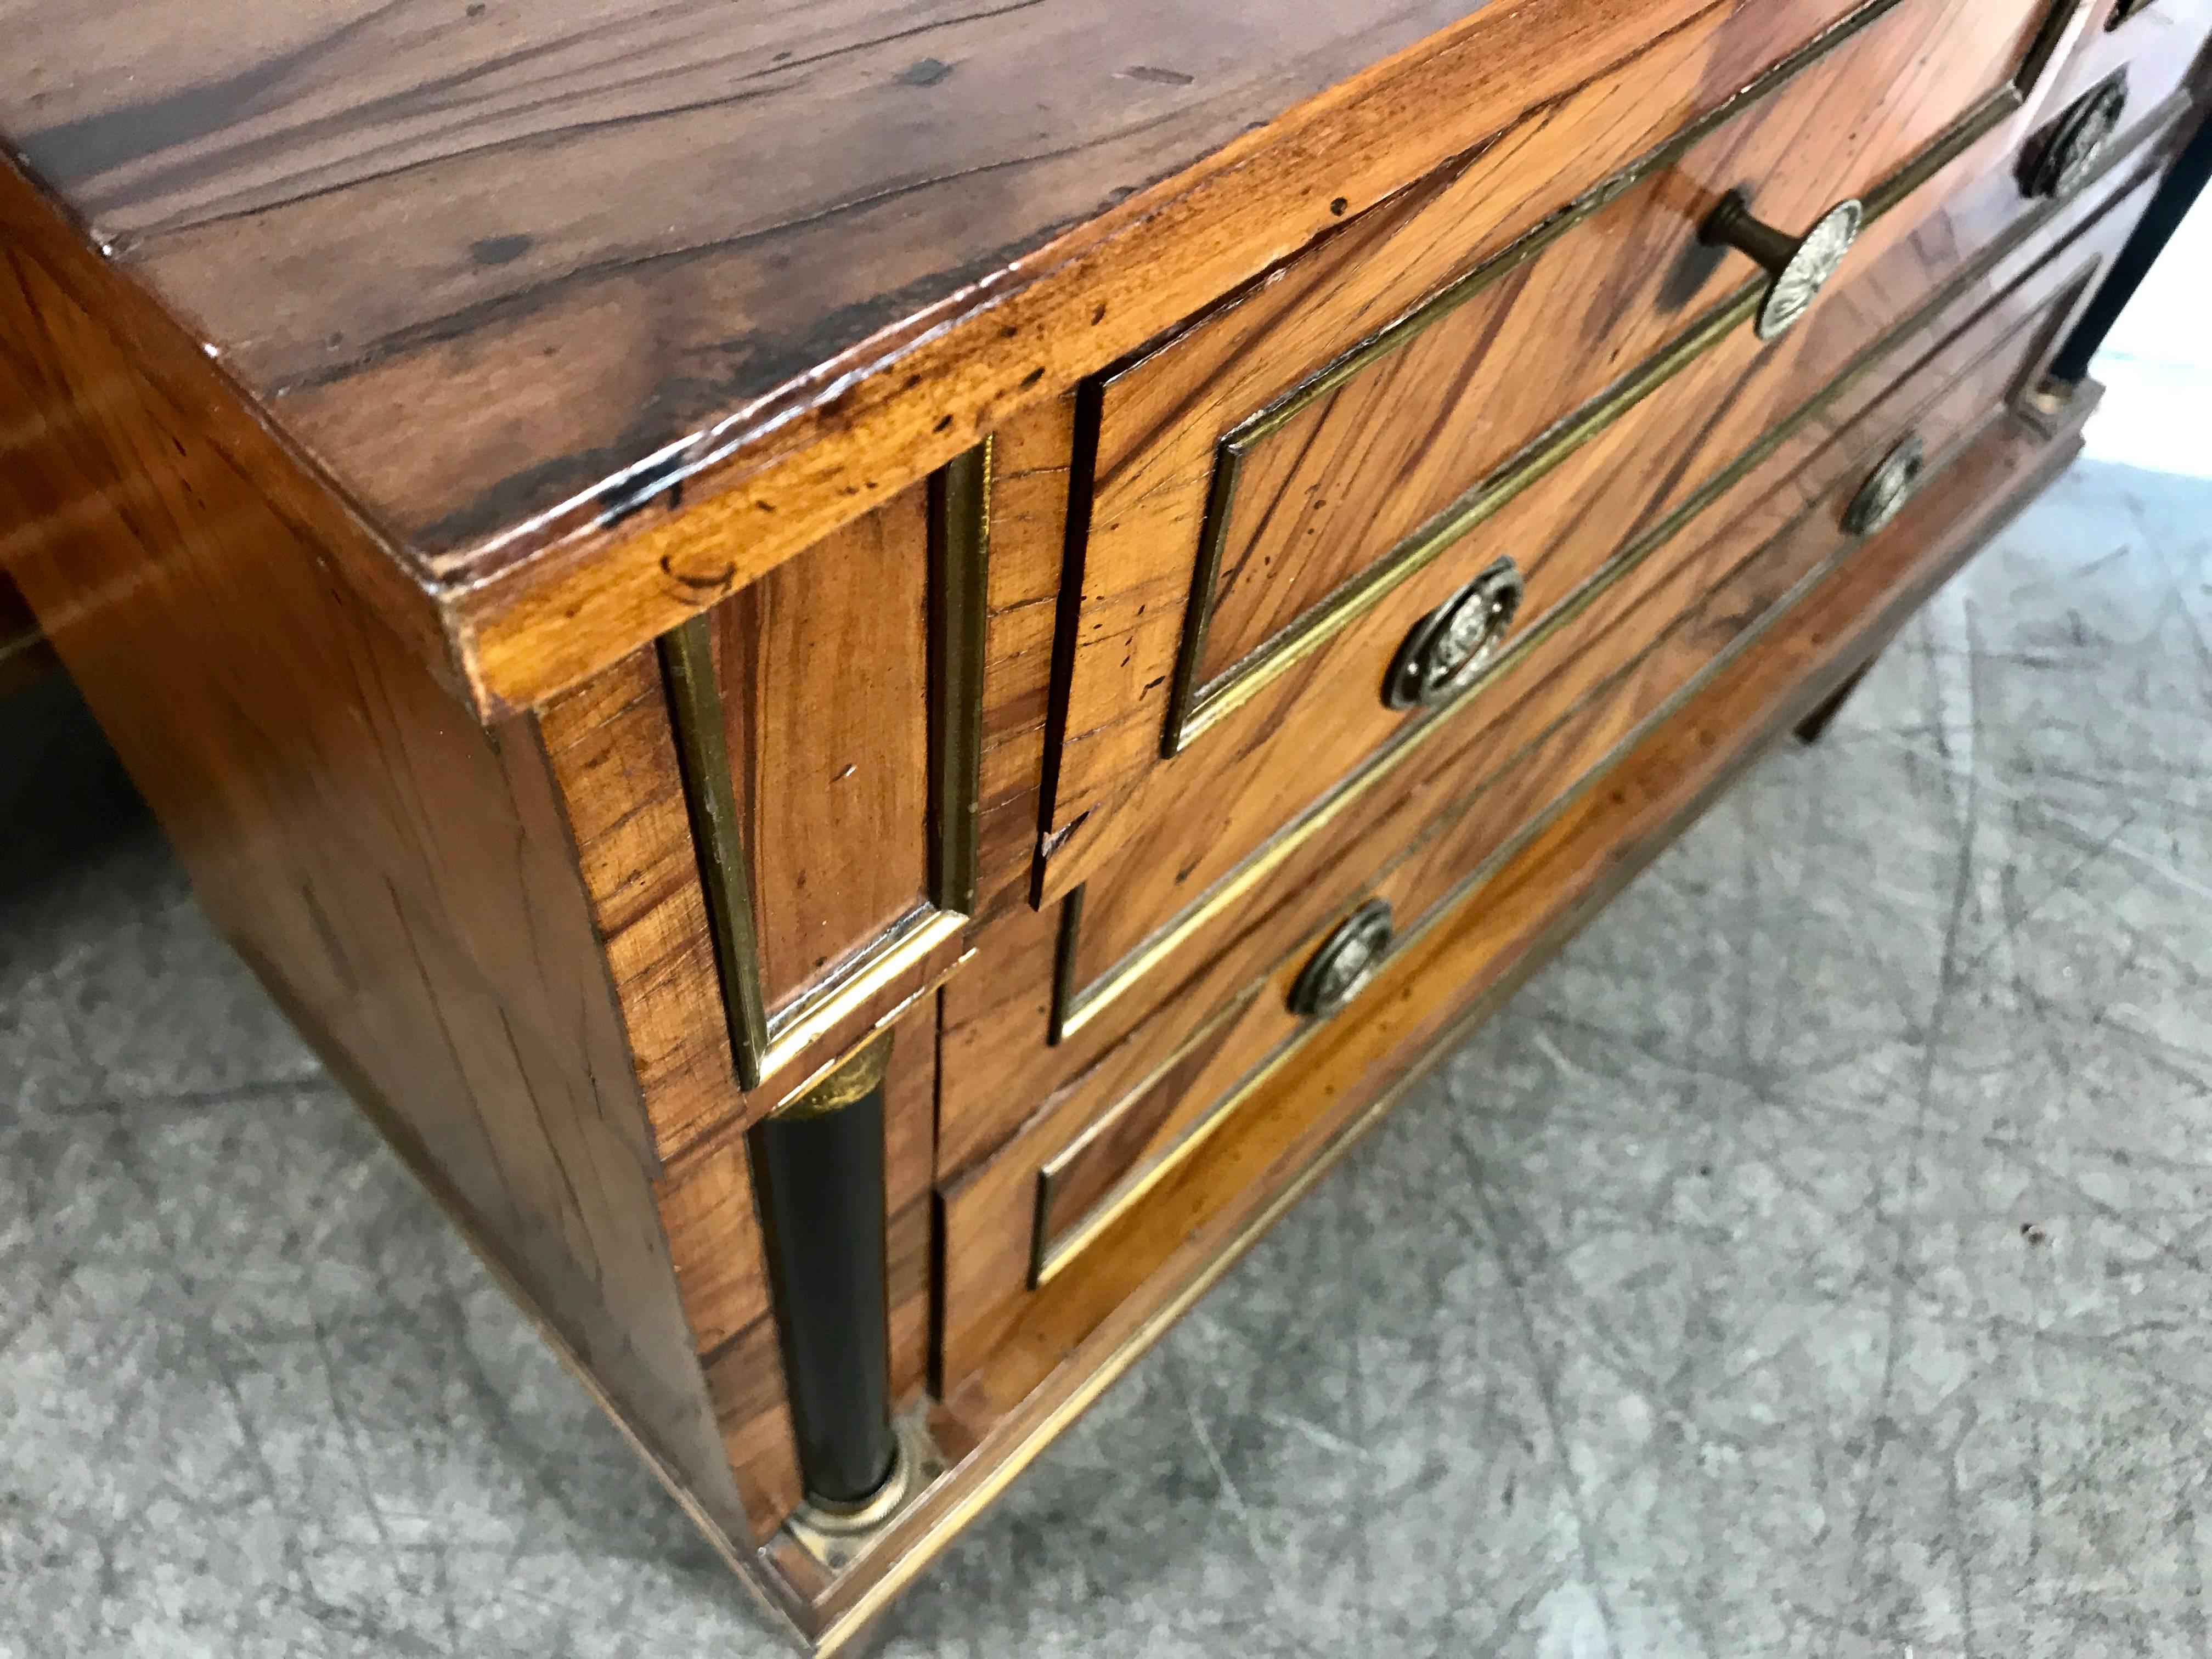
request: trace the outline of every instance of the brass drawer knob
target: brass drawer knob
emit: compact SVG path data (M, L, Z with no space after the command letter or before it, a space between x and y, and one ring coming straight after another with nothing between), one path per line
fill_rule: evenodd
M2030 198L2057 198L2069 195L2085 183L2118 130L2129 100L2124 71L2080 99L2063 114L2050 136L2033 157L2023 181L2024 192Z
M1377 973L1394 934L1393 910L1386 900L1374 899L1364 903L1334 929L1300 973L1288 997L1291 1011L1300 1018L1316 1019L1331 1017L1352 1001Z
M1401 647L1386 681L1383 698L1389 708L1401 709L1439 702L1492 655L1513 624L1525 592L1525 581L1510 556L1500 559L1413 625Z
M1924 445L1919 434L1911 434L1897 444L1874 469L1848 504L1844 517L1844 529L1854 537L1873 536L1893 522L1917 490L1924 471Z
M1863 204L1854 199L1843 200L1823 215L1802 237L1794 237L1752 216L1742 191L1731 191L1707 219L1699 233L1707 244L1730 246L1748 255L1769 272L1771 280L1755 320L1755 331L1761 341L1774 339L1791 327L1806 312L1835 272L1859 233L1864 216Z

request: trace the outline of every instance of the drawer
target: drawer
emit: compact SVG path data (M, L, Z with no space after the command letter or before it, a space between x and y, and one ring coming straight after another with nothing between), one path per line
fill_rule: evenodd
M1387 805L1344 822L1343 834L1301 869L1268 927L1149 1017L1051 1100L1006 1146L945 1193L945 1376L951 1383L981 1360L1000 1329L1171 1170L1196 1157L1261 1081L1294 1054L1316 1024L1292 1007L1293 994L1328 941L1381 902L1397 921L1393 950L1479 895L1483 879L1578 793L1601 785L1604 769L1859 544L1846 522L1868 479L1908 436L1917 439L1931 473L1973 439L2040 365L2153 188L2145 181L2081 234L2044 252L2005 293L1939 334L1921 333L1883 365L1880 382L1808 419L1684 555L1653 566L1647 586L1591 607L1575 654L1612 665L1577 692L1564 686L1547 720L1473 783L1459 735L1443 726L1393 774ZM1669 619L1648 642L1634 624L1646 609Z
M1706 245L1699 230L1726 194L1743 190L1762 219L1801 231L1844 198L1865 198L1871 222L1845 270L1869 264L1912 216L1897 210L1946 194L1960 149L2024 123L2022 88L2039 77L2073 9L2038 0L1883 0L1858 9L1793 1L1719 9L1535 119L1378 207L1230 302L1086 389L1077 501L1080 591L1065 632L1036 890L1043 901L1066 894L1115 842L1150 835L1176 800L1224 794L1208 769L1292 720L1283 686L1314 678L1316 655L1433 562L1470 524L1544 478L1578 445L1695 365L1716 361L1708 397L1727 398L1749 376L1802 374L1801 329L1764 348L1748 325L1765 282L1741 255ZM1341 774L1361 744L1332 721L1295 720L1329 741L1304 769L1301 799L1260 803L1241 793L1214 850L1241 857ZM1532 585L1523 613L1531 619L1576 579L1564 565ZM1693 432L1723 406L1710 401L1686 416ZM1926 289L1907 293L1891 319L1917 307Z
M1523 705L1549 677L1574 690L1587 608L1608 592L1616 608L1662 573L1635 574L1759 469L1780 465L1765 453L1778 432L1824 400L1850 396L1877 362L1896 360L1899 335L1925 331L1907 314L1933 290L1959 289L1958 305L2005 282L2021 235L2055 217L2079 217L2120 181L2111 174L2082 200L2021 215L2009 155L1994 155L1933 215L1897 216L1901 234L1869 258L1779 346L1762 348L1746 332L1683 369L1464 532L1314 651L1299 671L1237 714L1223 732L1158 768L1127 805L1146 833L1100 844L1079 888L1065 900L1055 994L1056 1031L1064 1038L1103 1021L1110 1036L1218 950L1292 850L1404 746L1425 742L1425 726L1445 720L1469 726L1468 764L1479 768L1541 710ZM1501 651L1424 720L1387 706L1383 682L1412 630L1462 586L1508 558L1526 575L1522 623ZM1646 606L1640 614L1646 637L1666 617Z

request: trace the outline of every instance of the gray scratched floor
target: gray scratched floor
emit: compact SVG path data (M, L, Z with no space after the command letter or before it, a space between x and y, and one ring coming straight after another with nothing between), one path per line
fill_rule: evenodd
M1779 751L1378 1133L951 1552L894 1615L885 1650L899 1659L1316 1655L2073 1659L2212 1652L2212 483L2087 462L1912 627L1820 750ZM60 1656L750 1656L775 1652L734 1586L197 918L179 872L94 752L22 737L68 714L55 690L4 756L0 848L0 1655Z

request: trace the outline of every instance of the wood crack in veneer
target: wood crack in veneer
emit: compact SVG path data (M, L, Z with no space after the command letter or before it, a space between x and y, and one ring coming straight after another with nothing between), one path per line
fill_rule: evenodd
M865 0L752 9L605 0L62 4L0 5L1 634L59 659L172 838L212 920L786 1634L817 1653L843 1647L1422 1072L1580 923L1771 736L1813 714L1975 544L2066 463L2097 398L2046 368L2200 118L2212 0L1355 0L1338 8Z

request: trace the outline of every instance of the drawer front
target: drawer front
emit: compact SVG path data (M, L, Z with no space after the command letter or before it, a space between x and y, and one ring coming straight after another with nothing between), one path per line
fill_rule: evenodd
M1865 481L1905 436L1917 437L1932 470L1969 441L2039 368L2104 260L2124 237L2152 188L2144 182L2081 234L2035 258L1995 304L1985 296L1937 349L1923 333L1885 366L1907 377L1831 409L1746 485L1698 547L1583 642L1583 653L1616 664L1473 787L1457 744L1441 741L1401 780L1395 808L1349 830L1302 889L1316 903L1288 907L1298 923L1243 963L1242 990L1199 988L1164 1006L1046 1105L1010 1143L945 1194L945 1358L948 1382L981 1361L999 1331L1164 1176L1195 1157L1262 1078L1286 1061L1316 1025L1291 1006L1316 951L1363 906L1386 902L1398 924L1397 946L1479 892L1481 880L1569 799L1597 783L1605 767L1856 544L1845 520ZM1646 604L1672 619L1654 641L1634 647L1633 615Z
M1729 191L1747 190L1762 219L1799 231L1847 196L1887 213L1960 139L2012 121L2072 6L2017 0L1963 8L1939 0L1882 0L1856 10L1797 3L1724 9L1477 155L1413 188L1092 389L1080 601L1068 635L1037 890L1047 899L1069 890L1107 845L1151 831L1152 817L1132 794L1164 769L1163 753L1218 756L1249 740L1253 703L1280 722L1279 689L1336 635L1435 557L1454 527L1534 483L1571 447L1692 362L1726 349L1739 375L1760 355L1743 321L1765 283L1745 258L1705 244L1698 230ZM1246 851L1283 820L1229 826ZM1212 788L1186 768L1172 794ZM1336 774L1316 758L1310 781L1324 787Z
M1141 1006L1205 953L1243 897L1361 772L1419 734L1421 712L1400 712L1385 702L1385 680L1415 628L1465 585L1507 559L1527 582L1515 631L1489 662L1466 673L1432 719L1501 722L1560 647L1556 635L1599 590L1632 580L1632 570L1719 500L1791 414L1884 347L1887 335L1935 289L1958 280L1966 254L1988 254L2054 212L2046 203L2024 210L2009 154L1959 157L1982 165L1934 216L1900 211L1869 234L1876 245L1790 337L1765 348L1744 331L1682 368L1512 496L1477 503L1475 521L1316 649L1305 662L1186 754L1161 763L1125 803L1141 835L1097 840L1071 907L1056 996L1061 1036L1113 1017L1118 1001ZM1196 815L1181 804L1202 799L1211 809Z
M1503 503L1316 651L1297 676L1238 714L1218 750L1201 745L1161 766L1130 803L1147 830L1100 854L1066 904L1055 1003L1063 1038L1103 1021L1110 1035L1219 949L1295 849L1403 746L1427 742L1425 725L1386 706L1382 682L1411 629L1461 586L1507 557L1527 576L1521 623L1503 650L1428 719L1468 726L1468 763L1479 775L1487 754L1502 754L1548 703L1531 701L1547 678L1589 672L1578 653L1590 623L1580 613L1607 593L1615 604L1660 572L1638 573L1741 483L1782 427L1896 349L1889 336L1935 289L1977 286L1974 271L2033 226L2085 210L2081 202L2021 212L2010 154L1996 153L1933 215L1898 214L1868 234L1884 240L1779 347L1761 348L1747 333L1708 353L1559 461L1550 474ZM1648 605L1640 613L1646 640L1668 617Z

